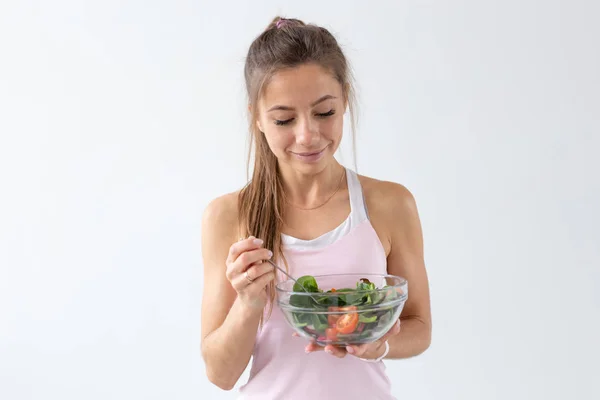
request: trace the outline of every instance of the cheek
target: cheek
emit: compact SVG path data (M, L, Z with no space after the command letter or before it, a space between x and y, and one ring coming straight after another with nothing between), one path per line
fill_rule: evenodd
M269 146L273 152L277 154L282 152L292 144L294 143L294 137L293 130L286 128L282 128L274 127L266 130L264 134Z
M327 137L331 140L337 140L341 138L343 130L343 118L341 117L333 118L329 118L322 122L321 127L321 132Z

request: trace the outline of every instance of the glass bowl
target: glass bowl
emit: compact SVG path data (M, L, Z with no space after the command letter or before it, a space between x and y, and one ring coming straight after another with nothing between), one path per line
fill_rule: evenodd
M305 292L297 283L290 279L281 282L276 285L277 303L288 323L298 334L322 346L329 344L334 345L362 344L376 341L389 331L400 316L408 295L407 280L398 276L382 274L327 274L329 275L303 276L297 279L310 293Z

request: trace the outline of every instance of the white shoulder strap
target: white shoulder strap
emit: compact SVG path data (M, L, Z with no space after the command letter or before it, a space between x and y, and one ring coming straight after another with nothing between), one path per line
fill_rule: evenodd
M368 218L368 214L361 185L357 174L352 169L346 168L348 186L351 209L351 214L355 219L358 224Z

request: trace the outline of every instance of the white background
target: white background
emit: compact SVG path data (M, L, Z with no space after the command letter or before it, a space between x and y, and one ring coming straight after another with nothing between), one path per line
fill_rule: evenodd
M360 116L357 145L358 173L405 184L416 196L423 224L433 312L433 343L426 353L413 359L386 363L398 399L599 399L600 386L592 380L599 373L600 193L600 37L598 1L339 1L206 2L202 1L7 1L0 3L0 398L10 400L39 399L234 399L235 391L223 392L207 381L199 350L202 268L200 248L200 218L210 199L241 187L245 183L246 125L242 74L244 55L252 39L279 13L326 26L338 37L353 65L359 86ZM344 154L343 162L353 168L352 157Z

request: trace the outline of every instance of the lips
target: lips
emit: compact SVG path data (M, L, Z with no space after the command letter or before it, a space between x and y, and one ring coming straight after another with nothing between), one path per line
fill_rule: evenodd
M303 153L291 152L293 153L300 156L306 157L316 155L324 151L326 149L320 149L322 150L318 150L310 152L301 152Z

